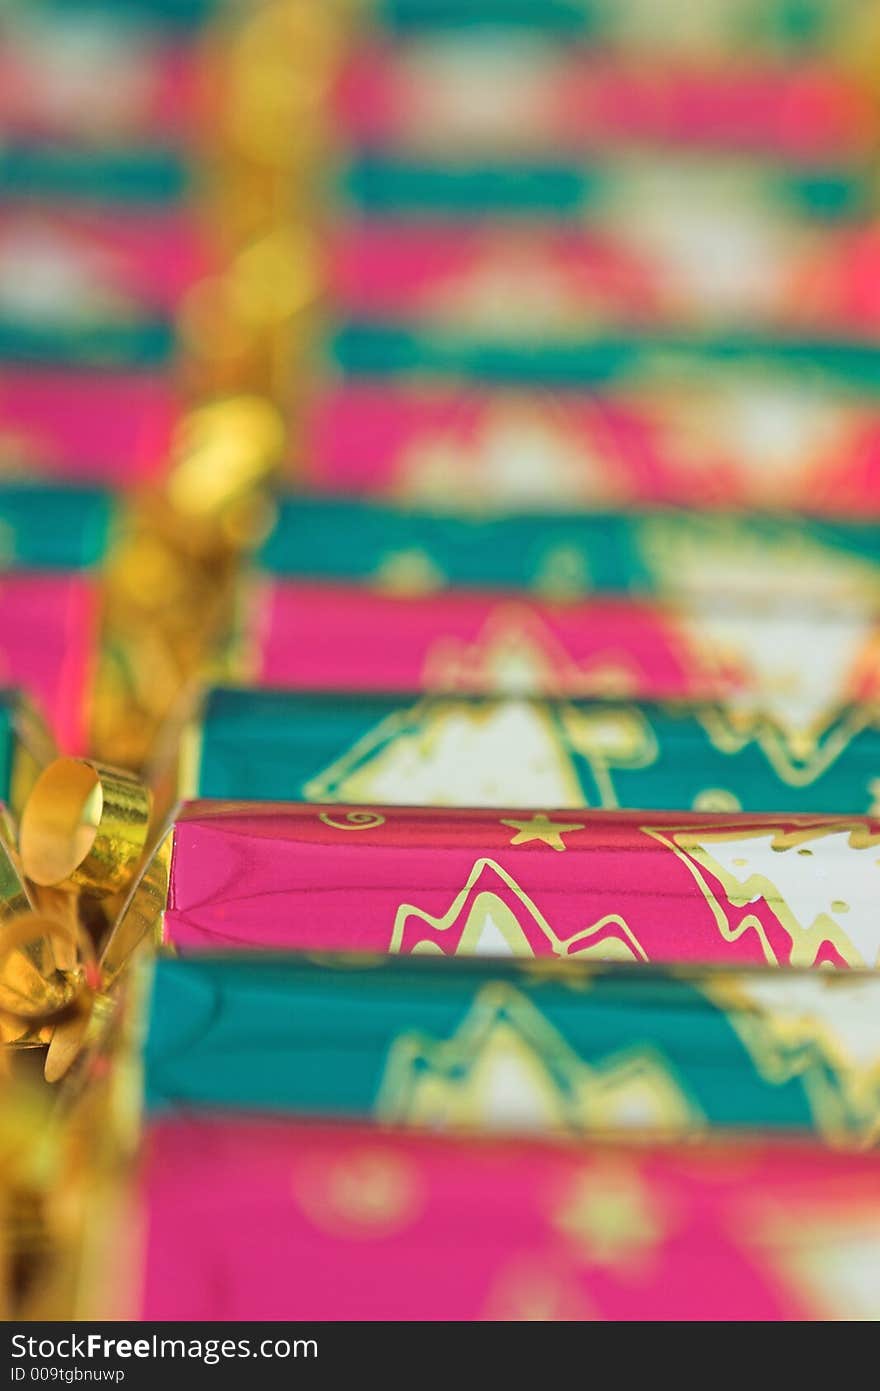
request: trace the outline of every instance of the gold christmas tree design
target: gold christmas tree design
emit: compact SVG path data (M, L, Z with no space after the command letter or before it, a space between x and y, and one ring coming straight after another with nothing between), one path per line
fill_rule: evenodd
M640 671L628 652L612 644L579 662L534 610L525 605L503 604L492 611L472 643L453 637L436 638L425 660L424 681L428 689L472 691L514 695L576 696L581 695L630 696L640 685Z
M790 965L813 966L823 945L830 942L848 965L870 967L880 964L880 917L876 911L880 885L880 839L865 822L857 821L789 830L779 827L708 829L675 831L647 829L648 833L671 848L688 867L712 909L722 937L733 941L745 930L759 933L767 960L778 960L757 915L742 916L740 910L752 904L765 903L791 940Z
M528 894L502 866L488 857L476 860L467 880L444 914L434 916L414 904L404 903L397 910L390 947L391 952L447 954L494 957L529 957L550 954L563 958L574 956L610 961L647 960L647 956L625 921L617 915L607 915L562 940Z
M388 716L303 789L308 801L380 804L575 809L589 805L590 792L583 785L577 761L582 758L594 779L599 806L618 806L612 775L615 768L645 767L657 757L656 741L646 717L634 707L607 707L582 711L571 705L552 707L525 698L489 699L471 703L465 699L426 697L415 705Z
M880 1220L874 1200L867 1197L860 1209L840 1211L833 1204L806 1206L797 1211L776 1212L750 1209L741 1227L748 1243L802 1301L805 1318L852 1320L880 1320Z
M870 974L763 972L744 975L719 973L711 977L705 988L707 995L727 1016L750 1054L760 1075L776 1086L796 1078L800 1080L818 1131L834 1144L870 1146L880 1137L880 981Z
M502 401L487 411L472 438L464 439L454 430L445 436L432 433L412 441L400 461L398 487L402 496L425 501L442 509L483 507L503 502L505 509L526 509L550 505L620 503L626 497L626 486L616 479L596 446L592 449L582 430L574 431L553 403Z
M541 1012L513 986L495 981L479 990L464 1021L451 1037L440 1040L417 1032L400 1036L392 1046L377 1103L377 1113L384 1121L437 1128L577 1133L636 1131L686 1136L703 1127L703 1118L664 1059L647 1045L588 1064L574 1052Z
M856 713L848 708L855 698L880 690L880 645L876 615L880 592L880 578L873 564L801 536L759 537L730 519L687 517L645 521L639 535L639 547L659 586L677 600L681 629L703 669L719 671L730 690L723 709L706 716L706 729L716 746L733 754L755 739L782 780L790 785L807 786L828 769L872 717L869 706ZM822 661L810 660L820 633Z

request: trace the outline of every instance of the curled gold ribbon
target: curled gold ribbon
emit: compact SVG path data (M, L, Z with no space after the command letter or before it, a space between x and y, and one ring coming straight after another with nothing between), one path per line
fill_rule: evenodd
M60 1080L92 1042L96 1042L112 1019L116 986L122 972L144 942L157 942L167 894L172 837L169 832L151 854L142 872L136 880L118 916L94 970L92 980L85 985L71 1008L53 1030L45 1062L45 1078L50 1083Z
M131 773L89 760L64 758L47 765L35 783L22 814L19 839L21 871L11 850L0 856L0 1038L18 1048L49 1044L45 1072L48 1081L57 1080L75 1059L87 1039L101 991L112 982L139 936L132 928L131 899L127 903L99 961L89 923L108 919L107 904L128 886L144 856L150 820L150 796L144 784ZM161 895L154 892L149 903L152 910ZM155 876L148 868L144 876L151 885ZM131 891L139 905L144 894ZM141 911L144 922L154 915Z
M0 938L0 1010L23 1020L44 1021L64 1011L73 1003L86 981L85 965L80 960L69 966L71 950L76 951L76 936L71 924L38 912L19 914L4 924Z
M150 796L144 784L134 774L89 760L62 757L48 766L36 781L22 814L19 843L24 876L37 886L70 888L97 898L120 892L129 883L143 854L149 826Z

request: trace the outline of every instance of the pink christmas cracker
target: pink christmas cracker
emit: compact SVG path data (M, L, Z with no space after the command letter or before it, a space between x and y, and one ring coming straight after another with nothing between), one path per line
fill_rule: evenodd
M705 1320L874 1319L880 1312L876 1275L880 1246L877 1160L797 1145L623 1149L468 1141L227 1118L168 1119L148 1125L140 1196L147 1237L138 1316L146 1320Z
M352 585L325 585L309 581L273 580L258 589L250 624L248 673L263 685L303 689L344 689L384 691L457 690L475 693L512 689L537 694L624 694L658 698L719 696L745 684L746 674L733 663L710 665L699 645L690 640L673 607L623 599L591 599L556 604L520 596L474 591L398 596Z
M68 322L103 317L133 319L144 316L172 317L188 289L211 269L211 260L207 245L193 219L180 206L89 211L56 203L7 205L0 213L0 315L41 320L51 309ZM39 292L48 275L56 288L55 303L47 304Z
M0 576L0 686L20 688L39 708L63 750L76 754L84 749L99 615L99 592L94 577L77 573L51 575L12 571Z
M172 864L163 939L178 952L278 950L557 956L562 959L815 966L875 966L880 958L876 903L880 822L865 818L782 817L711 813L481 811L410 808L192 803L174 826Z
M124 487L137 485L159 475L166 462L178 405L171 382L160 373L63 372L38 367L32 370L0 369L0 459L6 476L46 477Z
M880 326L880 231L872 222L811 227L769 219L765 233L758 234L751 216L745 216L736 277L726 264L712 269L705 263L706 231L702 222L689 227L686 210L673 236L664 222L654 229L648 198L658 198L656 190L620 193L621 209L585 215L585 226L498 222L351 220L337 227L328 242L328 296L338 316L393 321L477 340L581 339L598 326L638 328L716 324L790 332L846 333L858 338L875 334Z
M8 23L0 40L0 122L7 136L16 140L81 145L101 150L186 139L195 127L197 111L197 69L193 47L160 40L146 33L114 32L109 25L103 38L87 30L80 40L56 22L18 32Z
M385 45L378 41L357 45L343 69L336 88L334 114L340 137L351 145L376 150L415 153L463 149L469 154L580 154L612 146L673 143L693 148L753 149L801 162L867 154L875 122L868 90L831 65L811 62L668 68L626 62L587 49L493 44L491 49L466 40L458 45Z
M725 377L655 383L649 380L589 391L487 389L478 385L398 384L353 381L329 383L312 396L297 450L303 482L320 491L472 505L479 503L519 507L648 505L789 508L820 515L880 516L880 410L869 396L837 394L816 383L743 375L729 368ZM767 414L783 428L761 428Z

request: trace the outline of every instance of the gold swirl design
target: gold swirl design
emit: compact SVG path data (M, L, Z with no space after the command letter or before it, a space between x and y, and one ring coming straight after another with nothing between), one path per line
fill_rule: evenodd
M350 831L356 831L377 828L385 823L386 817L378 813L362 810L353 810L343 814L339 820L329 813L319 813L319 820L324 824L335 829Z

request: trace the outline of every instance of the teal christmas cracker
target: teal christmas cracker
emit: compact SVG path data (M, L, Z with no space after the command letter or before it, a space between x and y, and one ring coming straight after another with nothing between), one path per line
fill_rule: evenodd
M31 707L18 691L0 688L0 803L20 813L23 801L38 770L55 755L52 741Z
M0 154L0 195L9 178L24 179L20 194L51 192L46 198L8 198L0 220L0 362L57 364L70 369L121 369L162 367L176 350L176 318L187 292L207 271L207 245L183 203L174 198L147 206L139 171L118 167L124 189L106 178L101 159L93 170L91 153L50 152L52 189L32 186L31 174L39 181L46 172L42 155L8 149Z
M131 207L177 203L191 192L191 180L185 162L177 151L163 146L134 146L99 150L11 142L0 149L0 192L7 198L50 198L100 204L120 204Z
M860 0L741 0L733 5L711 0L675 0L646 8L639 0L481 0L477 6L473 0L366 0L365 11L400 33L418 33L434 30L495 26L544 32L563 38L576 38L620 44L624 49L639 35L647 35L655 47L689 50L695 39L703 46L709 40L733 53L752 50L794 54L826 51L850 35L869 7Z
M112 495L91 487L8 481L0 484L0 569L66 571L92 568L103 559L112 533L116 509Z
M14 766L18 742L17 725L17 696L10 691L0 690L0 800L8 805L11 799Z
M125 0L124 8L117 0L4 0L4 8L14 15L17 10L36 12L47 24L80 17L85 21L100 22L105 16L116 25L121 24L137 31L139 26L148 26L166 31L171 34L185 35L218 14L227 0Z
M655 595L693 593L778 600L880 601L880 525L875 522L842 522L758 515L664 511L601 513L444 513L348 499L292 496L280 501L276 523L260 555L260 567L272 575L374 584L392 592L428 592L448 587L524 590L552 597L571 598L592 593Z
M192 960L160 959L155 968L144 1057L145 1098L151 1111L218 1109L364 1120L437 1129L698 1135L713 1131L815 1134L831 1144L864 1147L877 1143L880 1127L880 977L862 973L738 972L665 972L650 968L589 968L567 962L555 966L423 958L368 960L220 956Z
M579 221L599 211L614 198L619 203L638 195L639 164L622 160L604 164L575 164L563 161L492 163L442 162L365 155L351 160L341 171L340 197L372 215L411 213L449 217L498 216L504 218L535 217ZM793 216L821 224L868 216L876 206L876 192L868 170L799 171L785 166L765 166L727 161L733 172L741 169L745 195L765 217ZM707 178L718 177L718 167L726 167L723 159L712 165L697 156L682 161L682 188L686 192L689 178L700 193Z
M222 7L224 0L8 0L2 0L3 45L12 73L21 65L20 84L25 93L25 121L16 121L16 97L0 151L0 191L11 199L63 199L78 203L160 204L179 199L189 190L189 179L179 145L186 137L185 122L163 119L162 102L179 100L188 87L190 66L199 29Z
M431 695L411 698L360 693L304 693L221 687L210 692L184 746L179 780L184 795L214 799L388 805L636 809L851 814L876 813L880 800L880 727L876 711L869 704L833 711L821 726L787 728L755 711L725 709L718 705L672 706L636 702Z
M151 318L127 323L95 323L82 327L41 326L0 320L0 360L37 365L54 364L92 369L141 368L164 368L169 364L175 349L174 326L167 320Z
M646 376L703 374L707 369L734 368L760 373L779 369L822 374L828 383L874 393L880 389L880 349L872 343L795 338L768 343L762 336L729 335L709 337L673 336L659 332L640 335L585 331L583 335L515 340L494 339L435 327L425 331L395 324L351 319L338 325L328 344L329 361L338 369L353 376L471 378L476 381L568 387L607 387L627 385Z

